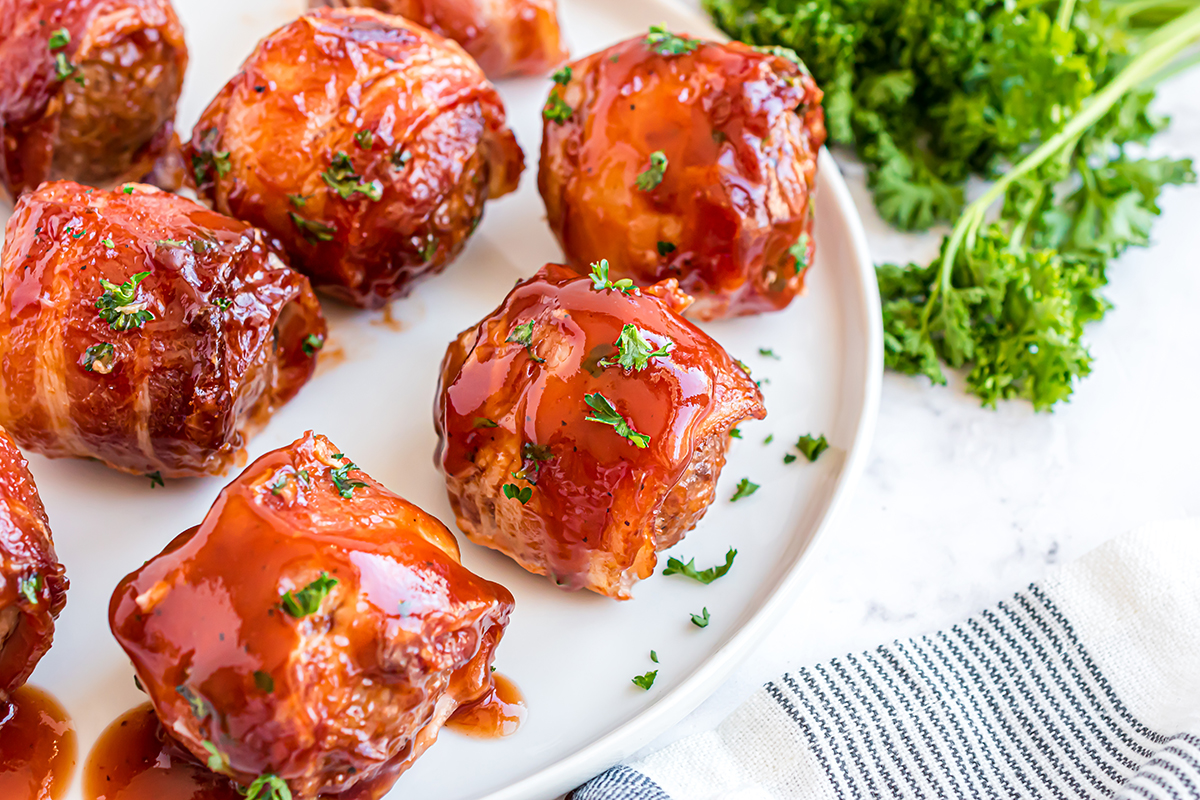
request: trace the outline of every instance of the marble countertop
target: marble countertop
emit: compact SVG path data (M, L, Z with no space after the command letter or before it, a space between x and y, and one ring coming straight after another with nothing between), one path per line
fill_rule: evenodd
M1023 401L985 410L952 379L949 387L931 387L926 379L886 374L877 429L867 469L852 498L807 560L808 585L777 629L740 666L731 679L682 723L645 748L653 751L687 734L713 727L760 685L789 669L944 627L990 605L1111 538L1151 521L1200 515L1200 185L1165 191L1151 247L1131 250L1111 268L1107 296L1115 307L1085 334L1094 359L1092 375L1079 384L1071 402L1052 413L1036 413ZM1153 141L1150 154L1200 159L1200 68L1162 85L1156 109L1173 117L1172 127ZM854 194L876 262L928 257L937 249L938 236L909 236L893 231L875 215L860 166L844 153L834 153Z

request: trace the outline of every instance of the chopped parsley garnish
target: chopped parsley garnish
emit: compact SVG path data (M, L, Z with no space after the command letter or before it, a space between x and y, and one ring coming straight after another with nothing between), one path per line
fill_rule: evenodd
M289 478L288 474L282 474L279 478L271 487L271 494L277 497L287 485Z
M68 60L64 52L58 52L54 54L55 74L56 79L61 81L75 74L78 68ZM76 75L75 80L79 83L83 83L82 77Z
M794 454L788 453L783 456L783 464L790 464L797 460L798 457Z
M626 278L614 282L609 279L609 264L605 258L592 263L590 276L595 290L615 289L627 295L636 292L632 279Z
M729 435L731 438L742 439L743 437L738 427L734 427L729 431Z
M315 334L309 334L303 341L303 350L308 355L312 355L323 348L324 340L322 336Z
M815 462L824 451L830 446L823 434L815 438L810 434L806 434L799 439L796 446L810 462Z
M111 237L107 237L100 240L101 244L109 248L114 248L115 245Z
M220 137L220 131L213 127L203 133L197 148L197 152L191 158L193 173L197 186L207 182L211 169L215 169L218 177L222 177L228 173L231 168L229 151L216 151L215 147Z
M618 356L616 360L603 359L597 363L602 367L619 366L626 370L640 371L647 368L650 358L658 357L663 358L667 357L674 343L669 338L662 347L655 350L645 337L645 332L631 324L625 324L615 344L618 348Z
M370 130L363 129L354 134L354 138L359 147L365 150L369 150L372 148L374 141L374 133Z
M130 195L134 192L134 188L131 186L125 186L122 190L125 195Z
M353 495L353 490L357 488L367 488L367 484L361 481L351 480L348 476L348 472L352 470L359 470L358 466L352 462L350 462L338 468L329 470L330 476L340 496L346 499L351 499ZM335 458L344 458L343 454L336 454Z
M769 348L763 348L759 347L758 352L761 356L777 360L781 360L781 357L775 353L773 349Z
M253 674L254 681L257 688L266 693L274 693L275 684L272 676L267 672L260 670L256 670Z
M663 571L662 575L671 575L678 574L695 580L707 585L728 573L737 554L737 549L730 548L726 555L724 564L714 566L704 570L696 570L694 563L694 558L685 564L678 558L669 558L667 567Z
M301 232L305 239L311 243L331 241L336 231L334 227L320 222L306 219L293 212L288 213L295 225Z
M763 444L768 445L772 443L774 439L774 435L770 434L764 439Z
M738 484L735 493L731 498L731 502L753 495L761 486L752 482L747 478L743 478Z
M699 40L684 38L667 31L664 26L655 25L650 27L649 32L645 39L645 43L650 50L664 56L681 55L691 53L703 43Z
M572 116L573 110L559 94L556 87L551 92L543 108L543 116L545 120L555 122L561 125Z
M292 800L292 794L286 782L275 774L266 774L258 777L244 791L239 787L238 791L248 800Z
M807 233L802 233L799 238L796 244L789 248L789 252L795 260L795 274L799 275L805 271L809 266L809 257L808 252L809 238Z
M108 322L112 330L127 330L131 328L140 328L145 322L154 319L154 315L146 309L146 302L136 300L138 284L151 274L147 271L136 274L119 286L101 278L99 282L105 291L95 303L101 318Z
M651 650L649 655L652 662L659 663L659 658L658 660L657 654L655 650Z
M499 428L498 423L488 418L482 417L475 417L473 421L473 428Z
M624 417L620 415L607 398L599 392L585 395L584 399L588 406L594 410L595 414L584 418L588 421L592 421L612 426L618 434L627 439L637 447L643 449L647 447L650 441L650 437L636 431Z
M288 194L287 196L289 201L294 207L299 208L304 207L307 201L307 196L299 194Z
M438 238L431 235L426 242L424 247L421 252L422 259L426 262L431 262L437 253L439 242Z
M165 483L159 470L146 475L145 477L149 478L151 482L151 488L153 489L157 486L161 486L165 487Z
M751 370L749 366L744 362L738 359L735 359L735 364L743 370L747 375L747 376L751 376Z
M342 199L349 199L353 194L358 193L362 194L372 201L378 201L382 198L383 184L376 179L365 183L356 171L348 155L343 151L338 151L331 161L331 167L319 174L328 186L335 190Z
M643 192L649 192L656 188L662 183L668 164L668 160L664 152L660 150L653 152L650 156L650 166L636 178L636 187Z
M223 753L211 742L207 740L204 740L200 743L209 754L207 761L207 765L210 770L214 772L221 773L228 771L229 767L228 757Z
M169 247L185 247L189 244L186 240L168 239L160 239L155 242L156 246Z
M225 310L231 307L232 303L231 299L225 298L216 298L212 301L213 305L222 310Z
M193 716L198 720L203 720L209 715L209 708L207 702L201 697L196 692L186 685L180 685L176 687L176 692L187 701L191 709Z
M503 486L502 490L505 496L509 499L517 499L524 505L531 499L532 493L531 487L519 487L515 484L509 483Z
M37 594L40 590L42 586L42 576L38 573L33 573L31 576L22 578L19 583L19 591L31 605L36 605L39 603Z
M107 374L111 372L114 354L114 347L111 343L103 342L88 347L84 353L83 365L86 370L102 374Z
M519 344L524 346L530 358L537 363L544 363L545 359L536 355L533 350L533 338L534 320L530 320L514 327L506 339L506 342Z
M410 152L397 150L399 151L394 152L391 158L391 162L394 169L401 169L411 160L412 156Z
M633 684L644 690L649 690L653 685L656 679L659 670L654 670L646 672L644 675L636 676L631 680Z
M703 607L701 615L693 614L690 615L692 624L699 628L703 628L707 627L710 621L710 616L706 607Z
M48 41L48 49L52 51L60 49L66 46L71 40L70 34L67 28L60 28L52 33Z
M323 600L334 586L338 585L338 580L329 576L327 572L322 571L319 577L302 589L294 593L290 589L281 596L280 606L286 613L295 618L302 618L317 612Z
M657 241L657 250L660 256L664 257L675 251L677 248L675 244L665 241Z
M552 76L553 82L559 85L565 86L571 81L573 72L571 65L565 65L555 72Z

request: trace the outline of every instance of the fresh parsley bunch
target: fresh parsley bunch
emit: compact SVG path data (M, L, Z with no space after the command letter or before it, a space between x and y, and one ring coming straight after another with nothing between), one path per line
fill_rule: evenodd
M1019 396L1046 410L1069 397L1078 378L1089 374L1091 358L1081 338L1084 324L1103 316L1109 306L1101 295L1109 261L1130 246L1147 244L1162 187L1196 181L1190 161L1140 158L1131 151L1167 124L1147 111L1155 93L1150 87L1200 35L1200 0L1060 0L1035 4L986 0L704 0L719 25L734 36L754 43L784 45L799 51L826 93L825 107L831 140L854 146L868 168L868 182L881 215L900 229L921 229L958 218L937 259L931 265L882 265L878 270L884 315L887 366L944 384L943 364L967 369L967 387L988 405ZM981 198L964 207L963 184L972 174L995 181ZM985 213L999 203L999 218L987 223Z

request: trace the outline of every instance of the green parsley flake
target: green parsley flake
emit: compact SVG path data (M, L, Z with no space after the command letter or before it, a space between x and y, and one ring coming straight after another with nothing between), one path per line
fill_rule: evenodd
M180 685L176 687L176 692L187 701L194 717L198 720L204 720L210 713L207 702L193 690L189 687L185 685Z
M101 374L107 374L111 372L115 350L111 343L104 342L89 346L85 351L83 358L83 367L88 371L95 372Z
M659 670L653 670L639 676L632 677L632 683L643 690L649 690L653 685L656 679Z
M34 573L30 576L21 578L19 582L19 591L31 605L37 605L39 601L38 594L42 587L43 581L40 573Z
M516 343L522 345L526 350L530 358L537 363L544 363L545 359L537 356L533 349L534 340L533 336L534 324L534 320L529 320L524 323L515 326L506 339L507 343Z
M609 279L610 266L606 259L602 259L598 262L592 263L590 276L595 290L615 289L627 295L635 293L636 290L631 279L625 278L614 282Z
M54 54L55 76L57 80L62 81L70 77L75 74L78 68L69 61L65 53L58 52ZM74 79L81 84L84 80L79 76Z
M398 170L404 167L412 159L412 154L407 151L398 151L394 152L391 158L392 168Z
M653 152L650 156L650 166L636 178L636 186L640 191L648 192L658 187L663 181L668 164L668 160L664 152L660 150Z
M320 173L322 178L328 186L335 190L342 199L348 199L356 193L362 194L372 201L378 201L382 198L383 185L379 180L373 180L368 183L363 181L361 176L356 172L348 154L343 151L338 151L332 159L330 168Z
M352 461L338 468L329 470L329 474L340 496L345 499L351 499L353 495L353 490L357 488L367 488L367 484L361 481L351 480L348 476L348 471L360 469ZM340 454L336 454L336 458L345 458Z
M107 237L100 240L101 244L109 248L114 248L115 246L113 241L111 237Z
M258 689L269 694L274 693L275 686L273 677L267 672L260 670L256 670L253 674L255 684Z
M485 417L475 417L473 421L473 428L496 428L500 426L494 421Z
M775 353L773 349L769 348L763 348L759 347L758 352L762 357L769 358L776 360L781 360L781 357Z
M665 26L654 25L650 27L649 32L645 39L645 43L650 50L660 55L667 56L681 55L690 53L697 49L702 43L700 40L684 38L667 31Z
M553 82L559 85L565 86L571 81L573 72L571 65L567 65L562 67L553 74L552 77Z
M503 486L502 490L505 496L509 499L518 499L524 506L531 498L533 490L529 487L519 487L515 484L509 483Z
M95 304L101 318L109 323L111 329L122 331L141 327L148 321L154 319L154 315L146 309L147 302L136 300L138 284L151 274L147 271L136 274L119 286L101 278L100 283L105 292L97 299Z
M222 310L225 310L231 307L232 303L231 299L225 298L215 298L212 302L214 306Z
M284 474L279 477L279 479L270 487L272 495L276 496L280 495L282 491L287 485L289 478L288 474Z
M668 565L663 571L663 576L678 574L690 578L706 585L710 584L715 580L726 575L732 566L738 551L730 547L725 557L725 563L703 570L696 570L694 563L695 559L691 559L685 565L680 559L672 557L668 559Z
M829 445L824 435L814 438L811 434L806 434L799 439L796 446L805 456L811 462L815 462L824 451L828 449Z
M710 621L710 616L707 608L703 607L701 615L693 614L690 615L692 624L699 628L703 628L707 627Z
M207 766L212 772L223 773L229 771L229 761L227 756L223 753L211 742L207 740L204 740L200 743L209 754L207 761Z
M605 358L598 362L600 367L618 366L626 370L640 371L646 369L649 364L649 359L654 357L667 358L674 344L669 338L662 347L655 350L645 337L646 332L631 324L625 324L615 344L618 348L618 356L616 362Z
M317 334L309 334L303 341L303 349L306 354L311 356L323 348L324 342L324 337Z
M790 464L797 460L797 456L793 454L789 453L783 456L783 464Z
M753 495L761 486L752 482L747 478L743 478L738 484L735 493L731 498L731 502Z
M660 256L664 257L674 252L677 248L675 244L665 241L657 241L657 250Z
M649 655L652 662L659 663L659 658L658 660L657 654L655 650L651 650Z
M332 588L338 584L338 580L329 576L327 572L322 571L319 577L310 583L305 588L293 593L290 589L281 596L280 606L286 613L294 618L301 618L316 613L319 609L322 602Z
M543 109L543 116L545 120L555 122L561 125L572 116L573 110L558 93L557 87L551 91Z
M363 129L354 134L354 138L359 147L365 150L369 150L372 148L374 141L374 134L372 131Z
M246 800L292 800L292 794L285 780L273 774L266 774L258 777L244 790L239 789Z
M808 249L809 247L809 238L807 233L802 233L799 238L796 244L789 248L789 252L795 260L795 274L800 275L810 266Z
M215 128L209 128L201 136L191 160L195 181L198 186L205 184L209 179L212 169L216 171L218 178L223 177L231 170L230 151L216 151L216 145L220 138L220 131Z
M165 487L165 483L161 474L161 471L156 471L146 475L145 477L149 478L151 482L151 488L153 489L157 486L161 486Z
M731 438L742 439L743 437L738 427L734 427L729 431L729 435Z
M316 221L306 219L293 212L288 213L295 226L299 228L304 238L311 243L331 241L336 231L335 227Z
M600 393L586 394L584 398L587 405L593 409L595 413L584 418L588 421L592 421L612 426L618 434L627 439L640 449L646 448L650 441L650 437L636 431L626 419L620 415L607 398Z
M60 49L66 46L71 40L70 34L67 28L60 28L52 33L48 41L48 49L52 51Z

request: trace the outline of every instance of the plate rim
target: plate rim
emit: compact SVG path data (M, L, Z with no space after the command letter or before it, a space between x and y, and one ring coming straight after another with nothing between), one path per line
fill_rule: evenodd
M866 317L865 344L867 356L863 401L843 468L824 514L816 526L809 542L797 555L780 582L762 604L719 650L702 662L685 680L622 724L572 754L505 787L482 796L480 800L530 800L557 797L621 761L682 720L712 694L779 622L811 578L805 566L828 529L836 522L865 469L878 419L884 367L882 313L877 281L863 223L844 177L827 148L821 147L818 162L820 191L829 193L842 214L853 254L853 273ZM681 18L689 28L726 42L728 38L697 10L683 6L678 0L648 0L668 15Z

